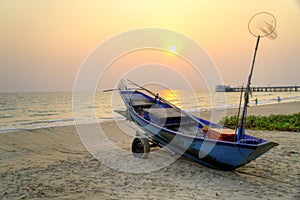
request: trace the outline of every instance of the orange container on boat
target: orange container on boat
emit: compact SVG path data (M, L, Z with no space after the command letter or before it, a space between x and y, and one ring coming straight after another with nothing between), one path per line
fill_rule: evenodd
M207 128L207 133L206 133L208 138L216 140L221 140L225 141L234 142L235 136L235 132L234 134L233 130L229 129L219 129L209 128L208 130Z

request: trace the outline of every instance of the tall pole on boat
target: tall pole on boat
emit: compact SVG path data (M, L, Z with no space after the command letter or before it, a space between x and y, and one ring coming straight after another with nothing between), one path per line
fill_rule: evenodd
M244 138L247 109L249 101L249 94L251 90L251 81L257 52L259 43L261 37L266 37L270 39L274 39L277 37L277 33L275 29L276 27L276 21L275 17L271 14L267 12L261 12L256 14L250 19L250 20L248 24L248 29L251 34L257 38L256 45L253 58L251 69L248 79L247 85L245 89L245 99L243 111L240 124L238 130L237 140L243 139Z
M257 52L260 39L260 35L258 35L256 43L255 52L254 50L254 55L252 63L251 70L249 75L247 84L245 92L245 98L243 111L241 119L241 122L239 127L238 136L237 140L239 140L243 138L245 127L246 117L248 104L249 102L249 94L251 90L251 81L254 67L255 63L256 57Z

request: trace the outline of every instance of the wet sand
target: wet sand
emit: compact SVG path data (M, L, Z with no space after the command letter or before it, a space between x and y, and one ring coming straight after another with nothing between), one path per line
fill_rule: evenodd
M84 147L79 137L75 126L66 126L5 133L0 134L0 199L110 199L249 199L300 199L300 166L299 161L300 139L300 133L248 131L250 134L279 143L280 144L256 160L232 172L213 170L183 158L178 159L167 166L158 170L147 173L130 173L110 168L95 158ZM123 121L118 125L114 122L101 123L101 127L108 135L109 140L122 149L130 153L130 149L132 137L130 134L124 134L121 129L128 122ZM300 112L300 102L294 102L250 107L248 114L264 115L275 114L288 114ZM117 155L108 154L111 162L118 162L125 165ZM237 113L236 109L229 109L226 114L233 115ZM85 125L86 132L90 131L92 125ZM148 160L155 159L156 155L152 154ZM103 152L109 151L103 147ZM163 150L166 154L170 152Z

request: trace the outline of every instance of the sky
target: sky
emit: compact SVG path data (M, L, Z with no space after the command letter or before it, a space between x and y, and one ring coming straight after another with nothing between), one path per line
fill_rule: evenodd
M266 38L261 39L252 81L252 85L258 86L273 85L300 85L300 36L300 0L253 0L249 1L231 0L131 0L80 0L76 1L70 0L0 0L0 92L39 92L72 91L77 74L82 64L97 46L116 35L131 30L148 27L167 29L183 34L197 42L207 53L216 65L221 75L224 84L239 85L246 83L252 60L256 39L248 31L248 21L255 14L263 11L272 13L276 17L277 23L276 31L278 35L274 41ZM143 55L148 58L143 61L142 56L136 56L140 64L152 63L146 54L150 51L145 51ZM164 62L171 66L173 62ZM186 70L187 74L194 73ZM141 70L141 77L145 76ZM188 77L195 81L193 77Z

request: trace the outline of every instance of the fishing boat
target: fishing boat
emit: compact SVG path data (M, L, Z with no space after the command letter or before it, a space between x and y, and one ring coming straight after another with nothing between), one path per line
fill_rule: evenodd
M136 124L143 131L137 131L137 135L133 140L131 148L134 156L140 158L147 158L152 147L164 147L175 153L211 168L228 171L233 170L246 164L254 160L278 144L270 141L252 136L244 133L244 128L236 132L223 126L192 115L186 112L157 94L144 87L129 80L121 80L119 84L119 93L125 103L127 110L125 115L128 119ZM128 89L127 84L135 85L135 89Z

